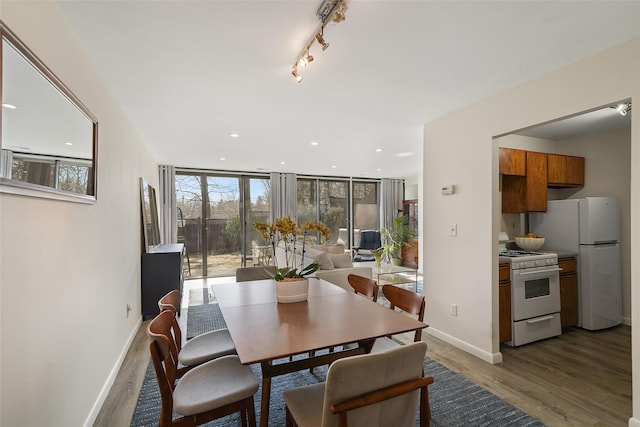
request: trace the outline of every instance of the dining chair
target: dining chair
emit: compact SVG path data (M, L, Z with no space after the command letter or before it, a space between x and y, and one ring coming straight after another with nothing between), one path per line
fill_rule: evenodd
M179 291L173 290L168 293L159 300L158 305L161 311L167 311L173 314L173 323L169 337L173 337L174 345L172 348L173 356L179 363L176 374L179 379L190 369L201 364L220 357L236 353L235 346L227 329L222 329L208 332L194 337L182 344L182 334L180 326L176 316L181 298Z
M353 274L349 274L347 278L349 285L354 289L356 294L360 294L368 298L372 298L373 302L377 302L378 296L378 285L376 281L372 279L357 275Z
M243 267L236 269L235 275L236 277L236 282L271 279L273 278L270 274L275 275L276 271L276 266L256 266L254 267Z
M390 303L390 309L393 310L397 308L411 315L417 315L417 320L423 322L425 311L425 296L394 285L387 284L382 286L382 292ZM377 353L401 346L389 336L376 339L371 352ZM422 329L415 330L414 342L421 341Z
M311 427L356 426L415 426L416 411L420 410L420 427L429 426L431 417L428 393L428 386L434 382L433 376L424 376L423 365L427 344L423 342L417 342L382 353L353 356L337 360L330 365L325 382L283 391L283 398L285 402L286 426Z
M239 411L243 427L247 425L247 419L250 427L255 427L256 421L253 396L258 389L258 380L250 367L241 364L237 355L227 355L205 363L193 368L176 381L178 363L171 348L175 346L170 337L175 317L169 310L164 310L149 323L147 333L150 340L150 351L160 392L161 400L160 427L179 426L196 426ZM178 417L173 417L174 412Z

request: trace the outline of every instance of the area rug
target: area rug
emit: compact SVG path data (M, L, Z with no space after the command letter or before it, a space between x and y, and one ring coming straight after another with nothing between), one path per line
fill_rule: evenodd
M425 373L434 377L435 381L429 388L432 416L431 425L437 427L487 426L534 427L545 425L500 398L429 358L425 358L424 365ZM285 425L282 392L288 389L325 380L327 367L318 367L312 375L308 370L284 375L273 379L272 384L269 421L269 426L281 427ZM131 423L131 427L157 426L160 409L160 397L152 364L150 362ZM189 306L188 318L197 313L197 320L188 321L188 329L193 327L203 331L218 323L219 310L216 303ZM241 426L237 413L206 424L209 427ZM255 395L256 414L259 418L261 389ZM255 375L261 380L259 365L252 365ZM188 330L186 335L192 335L193 331ZM199 321L204 323L196 325Z

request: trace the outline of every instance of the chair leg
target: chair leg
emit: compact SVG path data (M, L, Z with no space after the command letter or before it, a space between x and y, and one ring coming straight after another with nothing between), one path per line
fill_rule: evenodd
M247 400L247 406L248 423L249 427L256 427L256 419L254 402L254 398L255 397L251 396L245 400Z
M240 412L241 426L243 427L247 427L247 409L242 409Z
M287 406L285 406L285 417L286 427L296 427L297 425L290 412Z

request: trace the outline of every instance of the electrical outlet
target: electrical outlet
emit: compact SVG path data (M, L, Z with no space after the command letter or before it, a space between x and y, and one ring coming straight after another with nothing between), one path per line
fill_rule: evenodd
M456 237L457 235L457 224L450 224L449 227L449 236L452 237Z
M457 317L457 304L451 304L450 307L450 312L451 316Z

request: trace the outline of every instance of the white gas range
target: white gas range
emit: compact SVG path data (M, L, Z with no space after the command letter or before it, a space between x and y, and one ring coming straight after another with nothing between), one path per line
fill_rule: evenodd
M499 253L499 261L510 263L511 277L512 341L506 343L507 345L516 346L551 337L561 335L559 275L558 258L555 253L536 251L512 250L502 249Z

